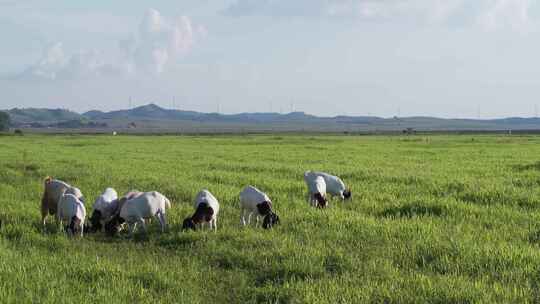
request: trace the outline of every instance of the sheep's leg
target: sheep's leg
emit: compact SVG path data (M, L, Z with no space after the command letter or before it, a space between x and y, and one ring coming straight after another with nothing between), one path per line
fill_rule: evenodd
M49 207L48 209L49 203L47 195L47 193L46 191L43 195L41 203L41 211L43 230L45 230L46 226L46 219L49 212Z
M57 229L61 230L62 228L63 221L62 220L59 213L57 213L57 215L55 217L55 224Z
M44 231L46 227L46 223L47 213L44 214L42 211L42 225L43 231Z
M246 226L246 222L245 217L246 210L244 209L242 209L241 212L241 224L244 226Z
M146 227L145 222L143 218L136 218L138 219L130 220L128 223L128 229L129 233L128 234L130 237L133 236L135 230L137 226L140 226L142 230L146 233Z
M84 221L81 221L80 226L80 237L83 237L84 233Z
M217 217L214 217L213 220L213 224L214 232L217 232Z
M144 233L148 232L147 231L146 225L144 219L142 218L141 217L138 221L138 226L139 224Z
M214 224L214 218L212 218L212 220L211 218L209 222L208 220L209 230L213 230Z
M157 216L161 226L161 230L163 234L167 228L167 223L165 215L163 212L158 212Z
M255 227L258 227L259 225L259 215L256 215L255 218Z
M129 223L128 224L128 236L132 236L135 229L136 223L138 222L131 222Z
M251 223L251 217L253 213L254 212L249 212L248 217L248 219L247 224L250 225Z

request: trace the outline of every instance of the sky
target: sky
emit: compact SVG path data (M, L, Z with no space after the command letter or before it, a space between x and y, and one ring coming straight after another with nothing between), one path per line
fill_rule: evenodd
M204 0L144 1L0 0L0 109L31 107L65 108L80 112L96 109L106 111L122 109L153 103L168 108L222 113L302 111L317 115L432 116L454 118L488 118L518 116L536 116L540 105L540 2L533 0Z

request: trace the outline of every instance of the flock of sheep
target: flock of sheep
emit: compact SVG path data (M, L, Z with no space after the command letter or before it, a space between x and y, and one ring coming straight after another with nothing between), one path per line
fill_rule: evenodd
M86 209L84 205L84 197L79 189L59 180L48 177L45 180L41 207L42 223L45 229L47 215L55 216L57 221L69 235L78 235L83 236L83 231L90 232L104 231L113 237L127 224L129 235L133 234L137 226L146 232L146 221L155 217L159 222L163 233L167 228L166 210L171 207L170 201L162 194L156 191L148 192L131 191L119 198L117 192L112 188L107 188L96 200L93 206L93 212L89 220L89 224L85 224L86 218ZM252 215L255 215L257 226L261 217L263 218L262 226L265 230L279 223L279 217L274 211L271 200L267 194L252 186L247 186L240 192L241 225L250 224ZM351 198L351 193L339 177L322 172L306 171L303 176L308 189L307 198L312 207L323 208L328 206L327 194L340 197L342 200ZM183 221L182 230L201 228L207 223L210 229L217 230L217 221L220 205L215 196L207 190L202 190L197 194L194 204L195 213Z

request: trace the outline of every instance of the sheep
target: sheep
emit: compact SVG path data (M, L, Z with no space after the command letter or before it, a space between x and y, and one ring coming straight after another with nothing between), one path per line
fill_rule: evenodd
M95 232L102 230L103 224L107 221L118 212L119 201L117 192L112 188L106 188L104 192L97 198L93 206L93 211L92 215L89 220L91 224L91 231Z
M256 188L252 186L246 186L240 194L241 223L244 227L246 224L246 213L248 216L247 224L249 224L251 219L251 215L254 214L256 215L256 225L259 221L259 217L263 217L263 228L266 229L270 228L280 222L279 216L273 212L272 207L272 203L269 197L263 192Z
M162 232L165 232L167 225L165 214L166 210L170 208L170 201L163 195L158 192L154 191L150 192L141 193L125 201L120 208L120 212L111 219L105 226L107 233L112 236L119 232L121 225L125 222L128 224L130 237L132 235L138 223L146 233L145 219L148 219L152 217L157 217L160 223Z
M84 203L84 197L79 189L68 184L62 181L54 179L51 177L47 177L44 182L44 191L41 202L41 208L42 222L43 228L45 228L47 215L54 216L57 212L57 207L60 200L63 194L72 194L76 196L80 201Z
M86 216L86 212L85 207L82 201L76 196L72 194L63 194L58 204L57 213L57 217L60 223L65 222L67 225L64 226L64 231L71 235L76 235L74 234L79 233L82 238L83 235L85 218Z
M217 231L217 216L219 212L219 203L212 193L205 189L204 189L196 195L194 204L195 212L192 216L185 219L183 223L182 229L185 230L190 229L195 230L197 225L203 226L207 221L209 224L209 228Z
M308 188L307 197L308 197L308 201L312 206L320 208L324 208L328 206L328 202L326 198L326 182L322 176L316 175L309 171L304 173L304 179L306 184Z
M323 172L310 171L306 171L305 175L306 174L310 174L323 177L326 184L326 192L332 196L339 196L342 200L351 199L351 193L350 189L347 189L343 181L339 177Z
M127 201L137 197L145 193L135 190L131 190L118 199L118 202L117 213L119 213L122 207L125 203Z
M143 194L144 193L136 190L131 190L118 199L112 201L109 210L109 217L102 220L102 226L104 222L105 231L107 232L107 223L116 218L116 220L121 220L121 222L115 222L110 224L111 226L115 226L118 233L122 229L124 225L124 221L120 217L120 212L123 206L126 202ZM145 219L145 224L149 223L150 219ZM96 231L100 229L92 229ZM99 227L99 223L98 225L97 227Z

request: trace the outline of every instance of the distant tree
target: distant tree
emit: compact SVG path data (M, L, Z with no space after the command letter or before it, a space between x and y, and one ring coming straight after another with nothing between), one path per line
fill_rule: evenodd
M10 119L9 114L5 112L0 111L0 131L5 131L9 129Z

